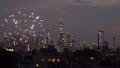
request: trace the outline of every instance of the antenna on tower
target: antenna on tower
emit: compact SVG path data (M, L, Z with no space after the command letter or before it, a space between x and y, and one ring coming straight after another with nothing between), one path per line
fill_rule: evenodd
M62 18L59 18L59 22L62 22Z

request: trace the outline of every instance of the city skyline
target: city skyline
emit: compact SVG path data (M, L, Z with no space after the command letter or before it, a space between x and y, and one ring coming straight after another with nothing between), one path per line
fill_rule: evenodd
M118 41L119 39L120 29L119 25L120 17L120 1L116 0L111 0L107 1L101 0L65 0L50 0L52 1L46 0L26 0L22 1L16 0L11 1L7 0L1 0L0 3L1 7L0 5L1 12L0 10L0 23L3 19L3 18L7 16L12 13L16 12L20 10L21 11L30 12L34 12L38 15L45 21L45 25L51 32L53 36L57 37L57 32L56 34L57 28L57 26L59 22L59 18L62 18L63 20L64 29L65 33L70 32L74 39L75 38L80 38L84 40L96 41L97 39L97 33L100 29L101 30L105 31L105 40L107 40L111 41L113 36L116 36ZM56 33L55 35L52 33ZM54 26L56 27L53 27Z

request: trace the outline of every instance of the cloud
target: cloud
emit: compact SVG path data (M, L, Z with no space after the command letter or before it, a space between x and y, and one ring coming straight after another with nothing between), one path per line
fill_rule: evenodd
M120 4L120 0L85 0L83 1L88 1L92 2L87 5L94 6L108 6L115 5L119 5Z
M56 9L54 10L58 9L74 5L81 5L96 6L107 6L116 5L120 4L120 0L0 0L0 7L1 11L5 12L4 11L19 9L24 9L28 10L32 9L30 10L36 9L47 10L51 10L52 8L52 10Z
M0 0L0 9L2 9L0 12L3 12L11 10L15 10L19 9L26 10L37 10L46 11L50 10L48 11L53 10L59 9L68 5L69 4L70 5L73 3L71 1L73 0L23 0L25 1L21 0L11 0L13 1L5 0Z
M95 6L102 6L100 7L105 6L109 6L116 5L120 5L120 0L73 0L71 1L72 0L68 1L70 0L65 0L66 2L70 1L69 2L72 2L68 4L77 5L82 5Z
M73 0L73 3L78 4L87 4L91 3L91 1L79 0Z
M113 27L109 28L105 28L104 30L109 34L120 34L120 27Z

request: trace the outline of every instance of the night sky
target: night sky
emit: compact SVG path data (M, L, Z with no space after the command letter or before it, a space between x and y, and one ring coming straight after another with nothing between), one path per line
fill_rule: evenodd
M104 30L105 32L105 39L109 41L112 41L112 37L115 36L116 36L118 41L120 40L120 0L0 0L0 24L2 23L4 17L8 16L8 15L18 11L33 12L39 15L45 22L46 23L43 23L50 31L52 35L52 37L57 37L57 26L59 22L59 18L63 18L64 30L65 33L69 32L72 34L72 38L76 38L75 39L79 38L83 40L92 41L96 41L97 39L97 32L100 30ZM2 35L3 30L0 27L0 34Z

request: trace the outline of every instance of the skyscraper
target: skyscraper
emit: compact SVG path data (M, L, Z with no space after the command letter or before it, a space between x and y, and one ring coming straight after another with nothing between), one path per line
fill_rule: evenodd
M63 39L63 27L62 20L60 18L60 23L58 25L58 32L59 30L58 37L59 39Z
M50 33L47 29L46 31L46 35L45 42L46 46L50 44Z
M115 49L116 43L116 37L113 37L113 46Z
M70 37L71 33L67 33L66 42L66 46L67 48L70 44L71 37L70 39Z
M65 41L64 36L63 32L64 34L63 30L64 28L63 27L62 20L61 17L58 25L58 37L57 44L59 48L60 46L60 50L64 50L63 49L65 46Z
M104 31L100 30L99 32L98 30L98 47L104 46L103 45L104 39Z

